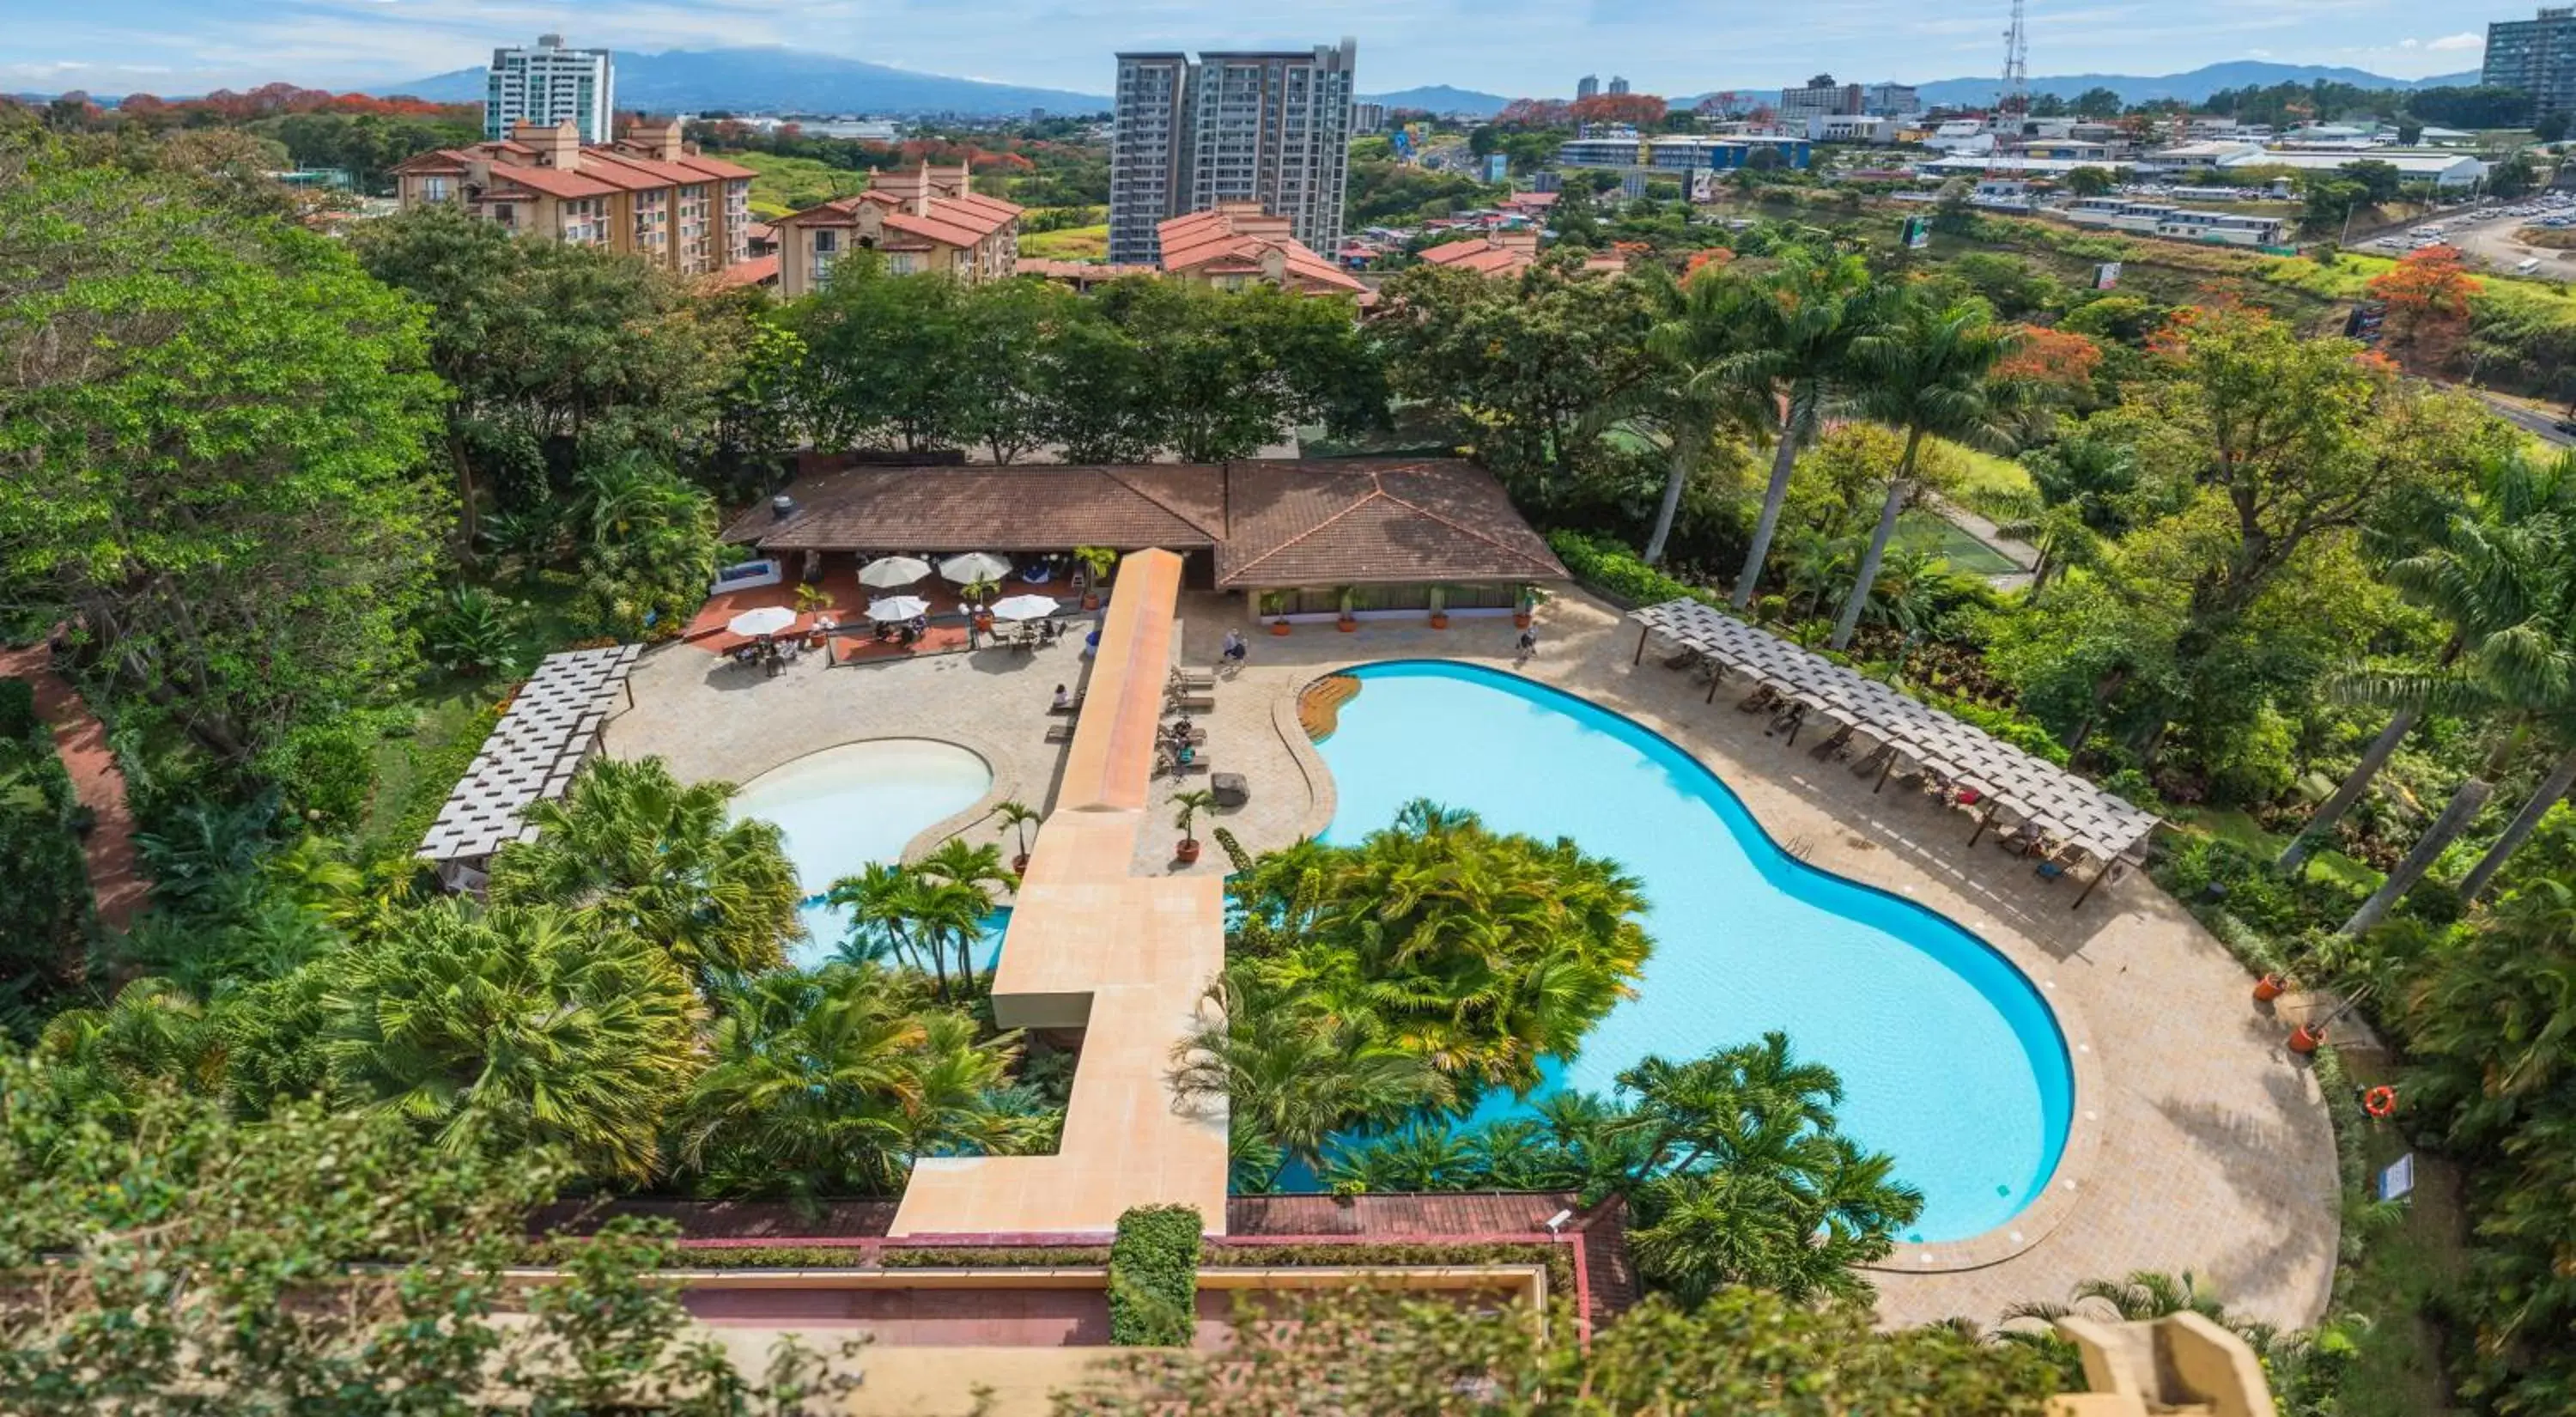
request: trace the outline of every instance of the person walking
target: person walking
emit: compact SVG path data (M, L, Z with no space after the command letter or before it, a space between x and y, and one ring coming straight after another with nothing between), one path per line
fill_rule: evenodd
M1537 646L1537 636L1534 626L1522 628L1516 643L1515 668L1525 665L1535 654Z
M1230 628L1225 632L1221 654L1223 661L1239 668L1248 659L1248 643L1239 631Z

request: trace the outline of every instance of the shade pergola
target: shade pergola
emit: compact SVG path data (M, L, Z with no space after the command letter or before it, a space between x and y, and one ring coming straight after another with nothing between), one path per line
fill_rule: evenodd
M1808 709L1874 738L1892 751L1878 785L1882 788L1899 754L1983 795L1988 801L2101 862L2104 869L2074 902L2079 907L2115 862L2132 854L2161 819L2063 768L2025 752L1947 714L1697 601L1682 599L1637 609L1628 617L1642 626L1636 658L1641 661L1648 637L1658 634L1727 668L1740 669Z
M539 800L559 797L597 740L604 722L643 647L632 644L547 655L515 696L414 854L443 867L453 863L477 863L508 843L534 834L522 821L526 807Z

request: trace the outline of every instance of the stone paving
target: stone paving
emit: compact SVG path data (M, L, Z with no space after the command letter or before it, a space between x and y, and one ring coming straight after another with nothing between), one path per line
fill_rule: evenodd
M1632 667L1637 632L1609 604L1565 593L1539 612L1540 652L1523 670L1661 731L1725 778L1770 834L1816 866L1914 898L1978 932L2041 984L2091 1061L2078 1072L2088 1145L2060 1171L2077 1193L2035 1241L1980 1267L1874 1273L1884 1320L1910 1324L1960 1315L1990 1323L2017 1299L2062 1299L2077 1281L2146 1269L2192 1272L2214 1286L2234 1314L2289 1326L2314 1321L2328 1300L2338 1232L2334 1146L2316 1078L2283 1047L2284 1026L2250 1002L2248 977L2178 904L2136 873L2105 884L2077 914L2073 882L2041 883L2025 861L1967 842L1971 821L1914 793L1870 794L1868 783L1762 736L1759 723L1650 657ZM621 757L658 752L684 777L746 779L801 754L859 738L942 737L982 751L996 768L995 799L1049 802L1065 745L1047 741L1049 695L1081 669L1077 641L1026 657L997 651L846 669L804 662L772 681L693 652L655 651L632 675L639 708L611 722L606 748ZM1183 597L1183 662L1210 666L1229 626L1250 636L1250 664L1219 680L1214 711L1200 715L1212 769L1246 774L1251 801L1214 817L1255 851L1287 843L1329 820L1331 790L1283 705L1317 675L1363 660L1433 656L1510 669L1515 632L1508 619L1458 616L1446 631L1407 621L1369 621L1353 634L1305 623L1283 638L1261 631L1233 598L1191 593ZM1195 867L1179 868L1150 831L1139 851L1139 870L1225 871L1213 842Z

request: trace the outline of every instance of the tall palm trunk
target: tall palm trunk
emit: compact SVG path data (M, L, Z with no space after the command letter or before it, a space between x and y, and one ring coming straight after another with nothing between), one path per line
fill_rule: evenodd
M2275 869L2287 875L2300 872L2313 852L2326 840L2335 824L2358 800L2420 718L2420 711L2406 707L2393 713L2383 730L2331 797L2315 811L2275 862Z
M1890 482L1877 526L1859 567L1857 578L1837 622L1828 647L1838 650L1846 648L1852 639L1894 531L1909 488L1923 432L1918 428L1909 430L1903 454Z
M1667 476L1652 529L1642 555L1645 564L1658 565L1662 561L1686 483L1700 447L1708 440L1696 420L1678 420L1671 432Z
M1731 598L1732 607L1743 610L1753 599L1786 499L1800 444L1800 429L1793 416L1783 420L1765 498L1744 563Z
M2465 901L2474 901L2508 860L2530 836L2550 810L2576 786L2576 748L2571 748L2558 759L2551 771L2504 832L2460 884L2460 896Z
M2379 923L2398 900L2413 887L2456 838L2475 820L2494 790L2486 774L2464 781L2439 817L2382 885L2341 927L2341 934L2355 937Z

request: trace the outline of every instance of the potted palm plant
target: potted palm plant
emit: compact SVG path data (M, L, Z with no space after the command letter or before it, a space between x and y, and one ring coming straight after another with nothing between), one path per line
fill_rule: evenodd
M1347 633L1356 631L1355 605L1357 594L1355 586L1343 586L1338 589L1338 609L1337 630Z
M1269 632L1275 636L1285 636L1291 633L1291 625L1284 608L1288 602L1288 591L1269 591L1260 593L1257 606L1257 614L1267 617Z
M1118 560L1118 554L1114 549L1100 546L1079 546L1073 549L1073 557L1082 564L1088 574L1082 601L1084 609L1097 609L1100 603L1100 589L1113 573Z
M1015 832L1017 851L1012 862L1012 870L1015 875L1025 874L1029 859L1027 829L1030 825L1041 821L1041 813L1027 805L1016 801L1004 801L996 806L994 810L1000 824L998 830Z
M1515 628L1529 628L1535 608L1547 600L1547 593L1535 585L1524 584L1520 587L1513 617Z
M1429 591L1429 624L1433 630L1442 630L1448 628L1449 620L1445 605L1445 587L1434 585Z
M1194 864L1199 858L1202 844L1191 835L1196 813L1212 810L1215 804L1213 794L1205 790L1188 790L1172 794L1169 800L1180 808L1176 816L1176 826L1182 836L1175 849L1175 859L1182 864Z

